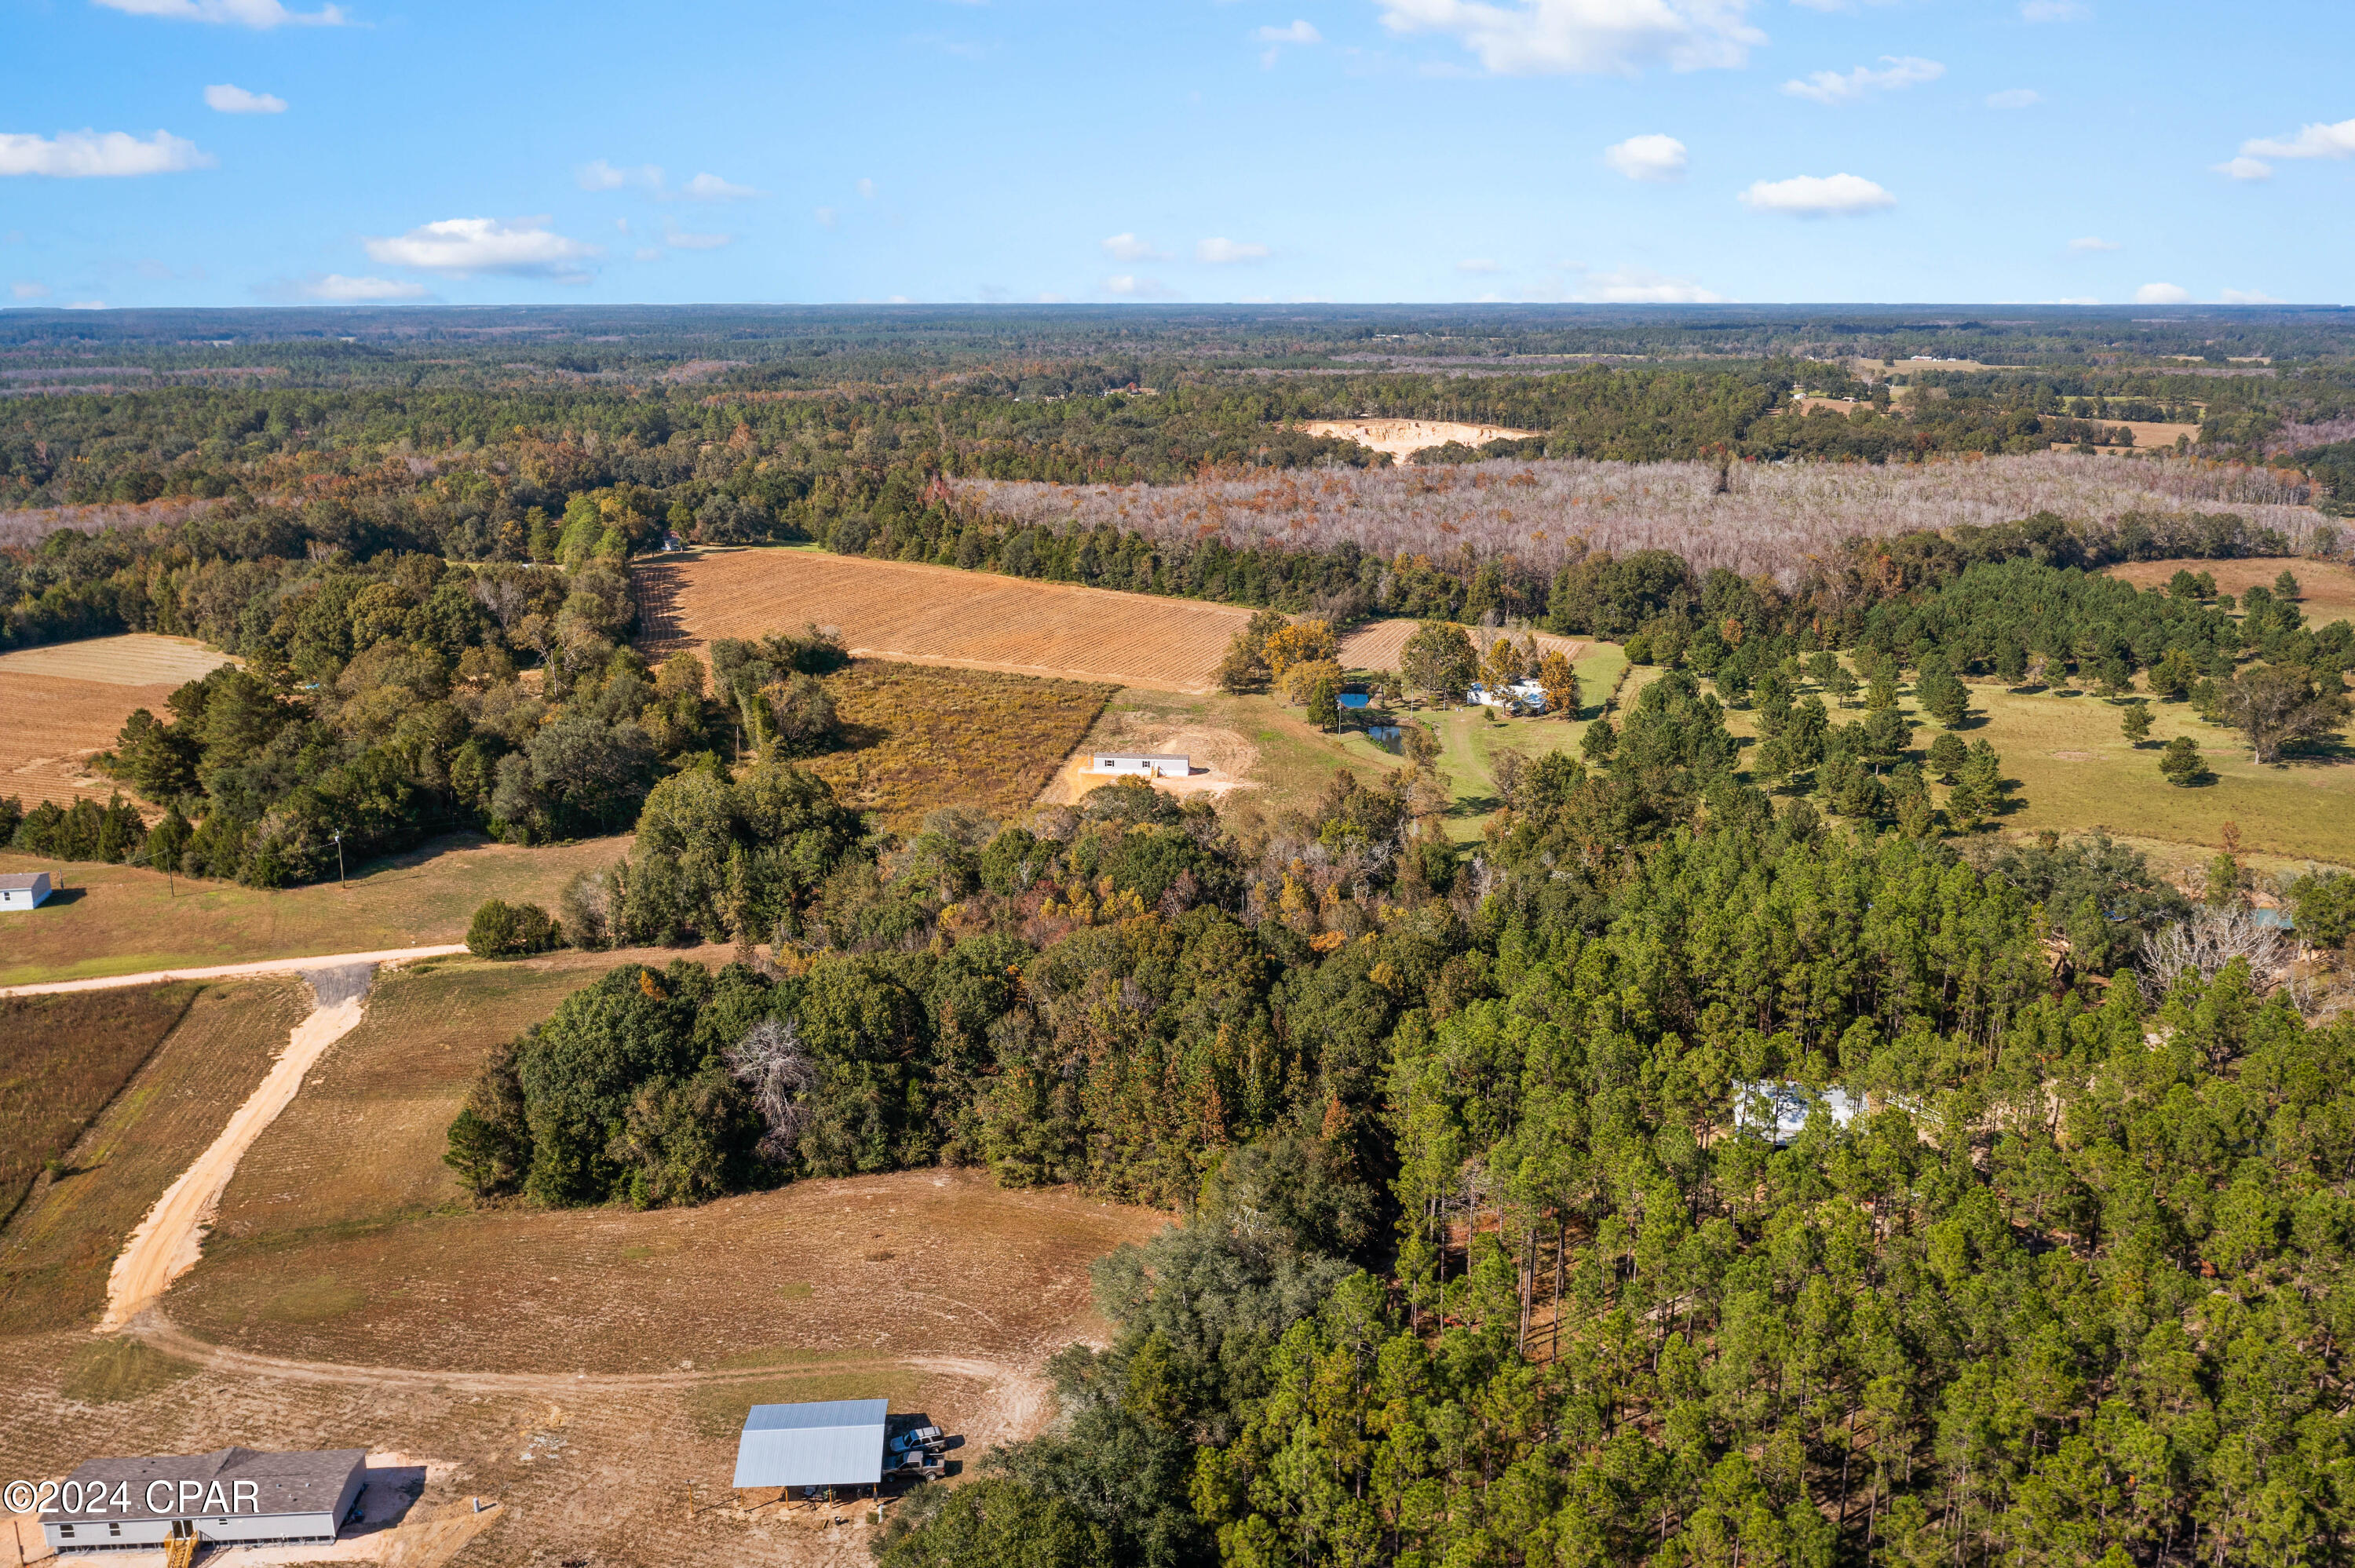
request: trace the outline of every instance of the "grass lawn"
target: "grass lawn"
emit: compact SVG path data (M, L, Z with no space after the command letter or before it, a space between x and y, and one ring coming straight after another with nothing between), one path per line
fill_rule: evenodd
M470 835L435 841L410 853L353 869L351 881L272 891L178 878L128 865L58 863L26 853L0 851L0 872L48 870L67 889L33 912L7 916L0 946L0 986L290 957L439 944L463 940L473 910L491 895L553 906L560 888L578 871L610 864L626 853L633 840L625 836L534 848L496 843Z

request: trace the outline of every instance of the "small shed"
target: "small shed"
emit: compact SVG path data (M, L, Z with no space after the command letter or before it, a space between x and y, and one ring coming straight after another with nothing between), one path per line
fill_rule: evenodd
M49 1548L61 1552L133 1549L180 1541L286 1544L330 1543L353 1513L366 1479L366 1449L267 1453L232 1446L205 1455L95 1459L84 1463L68 1478L38 1517Z
M865 1400L751 1406L741 1435L732 1486L739 1489L879 1486L883 1473L888 1401Z
M1861 1100L1838 1086L1817 1092L1789 1081L1764 1080L1735 1085L1734 1118L1736 1128L1756 1126L1767 1131L1771 1141L1778 1147L1791 1143L1804 1131L1814 1106L1821 1104L1836 1127L1847 1128L1865 1107Z
M52 890L48 873L0 874L0 911L18 911L34 909L48 897Z
M1137 753L1092 753L1093 771L1100 774L1114 774L1142 777L1188 777L1191 770L1190 758L1185 755Z

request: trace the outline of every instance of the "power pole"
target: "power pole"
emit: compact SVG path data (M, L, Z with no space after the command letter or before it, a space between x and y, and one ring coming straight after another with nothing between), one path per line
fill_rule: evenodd
M338 854L338 872L339 888L346 885L344 860L341 832L338 830L330 835L336 846Z

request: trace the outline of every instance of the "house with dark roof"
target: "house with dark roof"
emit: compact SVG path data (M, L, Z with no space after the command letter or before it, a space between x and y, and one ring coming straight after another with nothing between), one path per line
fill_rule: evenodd
M326 1543L353 1514L365 1482L365 1449L276 1453L230 1446L206 1455L92 1459L80 1466L57 1490L38 1516L48 1545L59 1552L149 1549L177 1540L244 1544Z

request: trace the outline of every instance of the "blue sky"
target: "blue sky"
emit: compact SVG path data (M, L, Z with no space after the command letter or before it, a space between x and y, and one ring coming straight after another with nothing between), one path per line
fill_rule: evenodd
M1329 300L2347 302L2355 231L2355 10L2341 0L2277 0L2263 7L2156 0L1184 0L1117 5L1047 0L869 0L853 5L425 3L368 0L0 0L0 49L11 62L0 140L0 306L236 304L314 301L494 302Z

